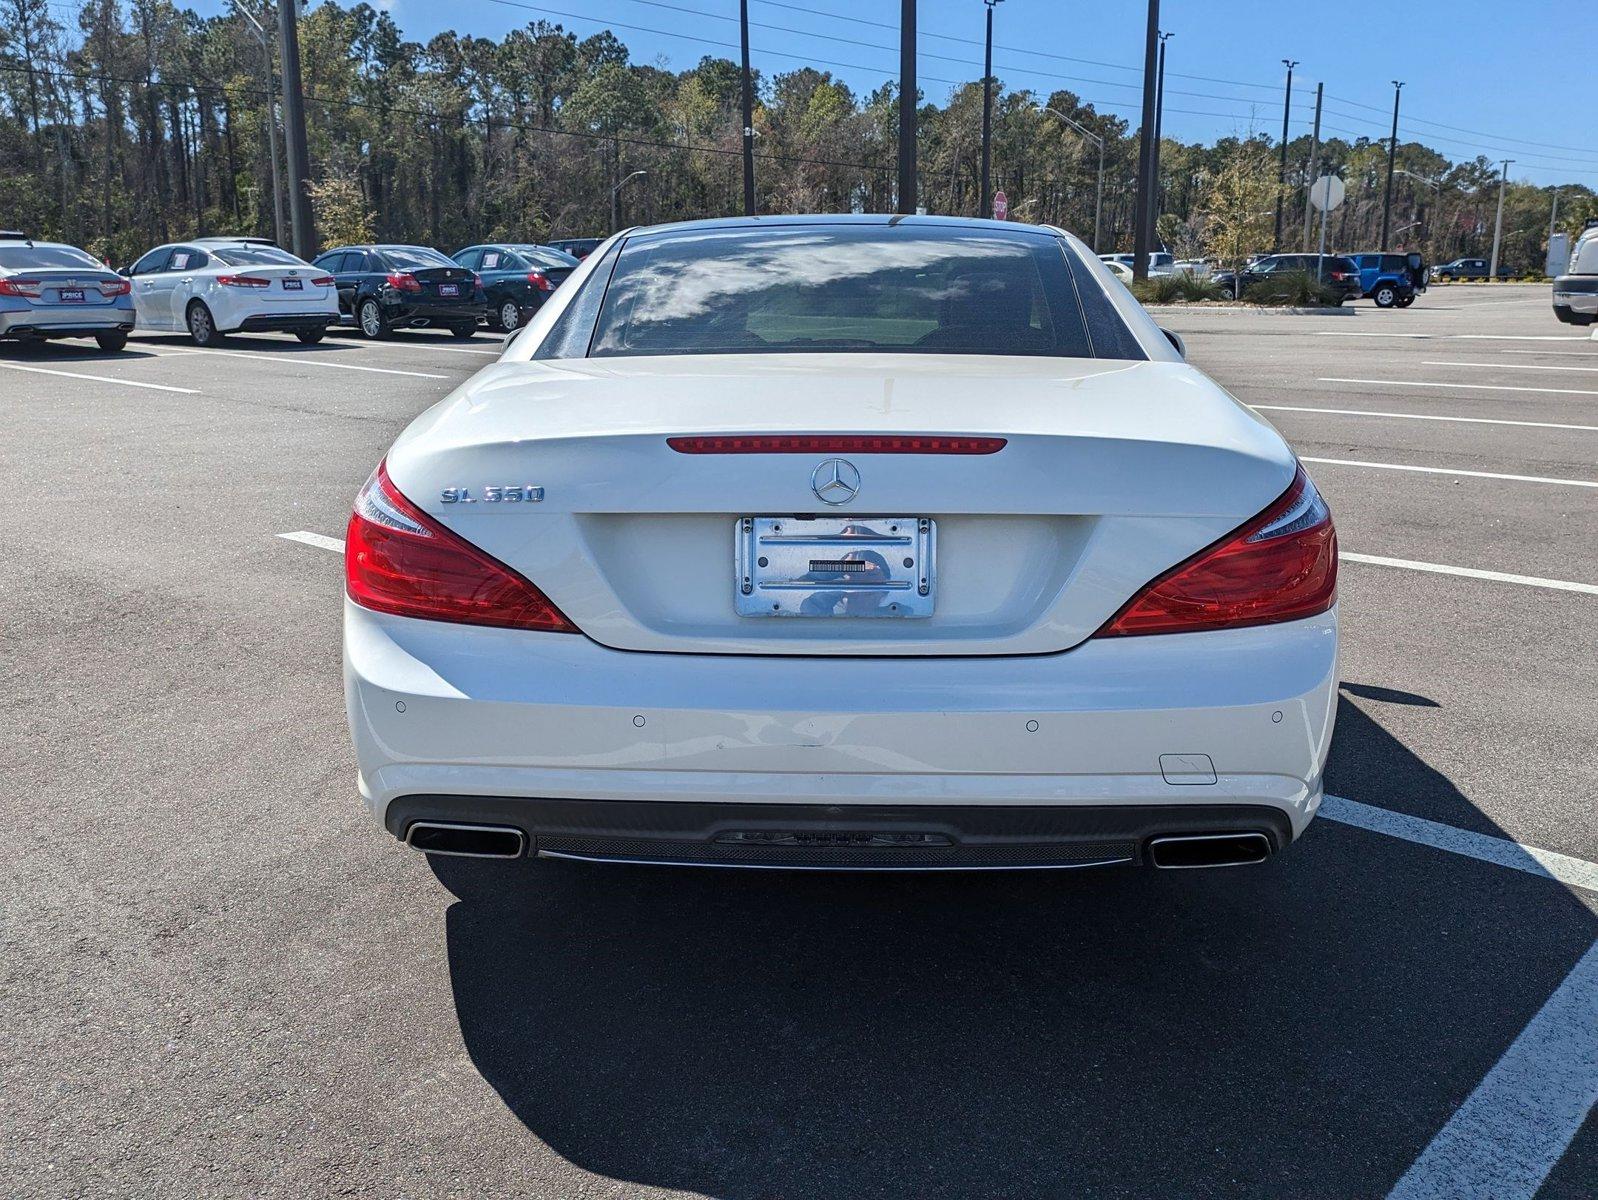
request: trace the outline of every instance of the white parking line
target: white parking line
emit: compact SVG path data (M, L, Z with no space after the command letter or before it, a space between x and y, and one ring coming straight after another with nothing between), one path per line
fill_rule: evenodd
M1598 391L1590 390L1568 389L1445 382L1334 377L1319 377L1317 381L1404 387L1480 390L1503 392L1598 396Z
M1355 460L1303 457L1301 461L1310 463L1358 467L1511 481L1562 485L1592 488L1598 488L1598 481L1584 481L1565 478L1545 477L1420 466L1416 465L1385 463Z
M1391 418L1543 428L1578 431L1598 431L1598 426L1466 417L1381 411L1274 405L1249 405L1257 411L1285 411L1290 412Z
M197 389L193 389L62 370L28 366L14 363L0 362L0 366L8 369L125 386L182 394L200 394Z
M1506 355L1535 356L1540 357L1575 357L1598 363L1598 352L1589 351L1528 350L1514 349L1507 349L1497 352Z
M1525 335L1437 334L1424 333L1327 330L1312 331L1319 336L1379 337L1444 340L1497 340L1520 341L1555 341L1590 340L1585 335Z
M1598 945L1597 941L1583 955L1556 990L1388 1194L1388 1200L1531 1200L1564 1154L1598 1098Z
M230 351L210 349L184 349L173 347L163 347L155 353L162 355L192 355L229 357L256 361L263 360L280 362L284 365L301 365L439 380L448 380L450 376L404 370L322 361L310 354L288 356L277 353Z
M1450 367L1478 368L1486 366L1496 370L1521 370L1598 373L1598 367L1584 367L1538 364L1469 362L1439 361L1423 360L1422 365L1430 365Z
M300 543L342 554L345 548L345 542L341 539L331 537L307 531L296 531L276 535L283 539Z
M1317 815L1338 822L1554 880L1568 886L1598 893L1598 863L1518 843L1505 838L1481 834L1456 827L1327 794Z
M1346 552L1339 552L1339 560L1343 561L1411 570L1556 590L1598 595L1598 585L1438 564L1426 562Z

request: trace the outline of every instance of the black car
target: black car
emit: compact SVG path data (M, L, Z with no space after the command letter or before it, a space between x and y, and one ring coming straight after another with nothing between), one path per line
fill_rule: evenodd
M1484 258L1460 258L1432 268L1431 277L1436 280L1446 281L1469 280L1486 280L1489 275L1489 261Z
M551 247L529 244L489 244L469 247L458 251L453 257L457 264L477 273L487 306L487 318L489 327L507 331L516 329L541 307L544 301L579 265L578 259Z
M593 237L557 239L544 243L548 246L568 254L580 260L585 259L599 246L604 242L605 238Z
M1363 292L1358 264L1345 256L1306 254L1278 254L1266 256L1240 272L1230 271L1219 272L1211 278L1235 297L1250 287L1290 273L1300 273L1319 278L1321 282L1338 293L1335 303L1339 305L1351 298L1358 298Z
M365 337L378 339L400 328L447 327L457 338L470 338L488 313L474 274L431 247L400 245L339 246L320 255L313 264L335 277L342 324L353 324Z

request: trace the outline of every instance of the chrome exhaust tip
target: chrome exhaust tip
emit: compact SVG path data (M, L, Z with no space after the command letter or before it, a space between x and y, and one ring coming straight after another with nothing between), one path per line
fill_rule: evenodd
M1234 833L1194 835L1170 835L1153 838L1147 846L1150 864L1159 869L1188 869L1250 865L1264 862L1272 852L1271 840L1259 831Z
M415 821L408 826L404 839L406 844L426 854L497 859L514 859L524 856L527 842L526 835L515 827L427 821Z

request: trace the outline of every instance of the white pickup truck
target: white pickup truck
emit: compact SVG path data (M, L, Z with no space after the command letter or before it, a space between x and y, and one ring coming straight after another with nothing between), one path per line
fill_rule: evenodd
M1598 225L1592 225L1584 231L1574 247L1566 273L1556 277L1553 283L1553 307L1556 317L1562 322L1575 325L1590 325L1598 320Z

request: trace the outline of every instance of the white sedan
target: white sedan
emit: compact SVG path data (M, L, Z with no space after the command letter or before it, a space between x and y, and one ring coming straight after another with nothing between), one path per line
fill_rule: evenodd
M714 221L627 231L595 251L495 362L410 424L358 494L346 536L345 680L362 796L389 832L425 853L727 866L891 869L1072 867L1118 863L1194 868L1259 862L1302 834L1320 803L1337 683L1336 538L1326 504L1278 432L1194 368L1078 239L1057 229L955 219L818 216Z
M129 269L138 329L161 331L187 331L200 346L215 346L230 332L294 332L302 343L317 343L339 318L338 295L333 277L263 239L208 238L160 246L149 252Z

